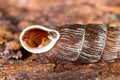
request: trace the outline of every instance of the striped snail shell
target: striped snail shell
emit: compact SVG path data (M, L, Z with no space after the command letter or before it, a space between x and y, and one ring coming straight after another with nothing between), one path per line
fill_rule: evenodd
M52 55L57 57L59 59L70 61L74 61L79 60L82 62L87 63L91 63L99 61L100 59L106 61L113 61L118 58L118 57L120 50L120 28L118 27L108 27L104 25L100 24L89 24L85 25L81 24L69 24L61 26L55 28L57 28L56 30L52 29L42 26L36 25L30 26L23 30L20 36L20 41L22 45L27 51L38 54L41 53L48 53Z

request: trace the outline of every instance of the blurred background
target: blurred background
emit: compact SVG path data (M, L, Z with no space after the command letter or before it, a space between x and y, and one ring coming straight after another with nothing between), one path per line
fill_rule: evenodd
M94 23L105 24L111 26L120 26L120 0L0 0L0 80L40 80L38 79L45 80L75 80L80 80L78 79L87 80L120 80L120 60L117 61L119 62L109 64L109 65L105 63L100 63L84 65L75 65L71 62L65 62L67 61L60 62L56 62L54 58L50 57L49 58L49 54L38 54L40 55L31 54L22 48L21 44L19 42L19 36L21 32L24 28L28 26L38 24L36 25L51 26L58 26L70 23L82 23L86 24L89 23L96 24ZM12 59L10 58L17 59L17 61ZM18 60L19 58L20 56L20 60ZM2 54L2 59L1 57Z
M18 27L20 29L24 29L24 27L34 24L38 24L42 25L51 26L61 25L69 23L96 23L105 24L113 26L119 26L120 24L120 0L96 0L98 1L94 0L0 0L0 24L3 24L7 26L8 24L14 26Z

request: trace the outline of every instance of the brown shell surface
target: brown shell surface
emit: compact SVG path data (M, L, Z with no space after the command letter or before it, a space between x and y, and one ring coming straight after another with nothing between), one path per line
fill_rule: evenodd
M84 43L82 47L82 51L81 49L80 55L78 59L79 59L86 63L89 62L97 62L101 57L101 55L103 52L106 41L107 27L105 25L97 24L88 24L87 26L86 24L85 31L85 38Z
M51 55L63 60L74 61L79 57L81 49L82 49L82 47L84 40L84 25L78 24L67 24L69 25L60 26L62 27L58 29L60 30L58 30L61 36L60 37L60 38L54 47L55 48L51 48L53 49L47 52L50 54L51 54Z
M61 36L57 43L56 44L53 49L48 52L49 53L58 58L63 60L74 61L78 60L79 61L83 63L91 63L96 62L100 60L110 62L115 60L119 58L120 48L120 27L109 27L105 25L99 24L89 24L85 25L79 24L67 24L69 25L60 26L62 27L58 30Z
M120 49L120 27L109 27L108 30L107 38L105 47L102 57L103 60L109 62L109 61L113 61L119 57Z
M60 38L52 50L51 50L47 53L50 53L56 57L60 58L59 59L71 61L75 61L79 59L82 62L88 63L89 62L97 62L101 57L101 55L103 52L106 40L107 28L105 25L97 24L90 24L86 25L78 24L68 24L70 25L65 25L60 28L58 29L60 30L58 30L61 36L60 37Z

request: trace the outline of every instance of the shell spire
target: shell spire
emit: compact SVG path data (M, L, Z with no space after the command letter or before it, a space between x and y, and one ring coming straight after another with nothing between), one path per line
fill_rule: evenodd
M101 57L102 53L103 53L106 42L107 34L107 27L105 25L99 24L87 24L85 27L85 39L83 47L81 51L81 53L79 57L79 59L85 63L93 62L97 62Z
M98 62L96 61L100 60L102 54L105 46L107 34L107 27L105 25L97 24L92 25L92 24L83 25L81 24L70 24L62 26L61 26L59 30L59 32L61 36L57 43L52 50L49 51L49 53L51 53L53 55L57 56L58 58L70 61L74 61L78 60L83 63Z

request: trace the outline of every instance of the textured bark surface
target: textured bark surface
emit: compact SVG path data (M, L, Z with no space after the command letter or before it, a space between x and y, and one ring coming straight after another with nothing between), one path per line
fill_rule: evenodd
M97 23L106 24L110 26L120 26L120 0L103 0L105 1L99 0L47 0L10 0L6 2L6 0L0 0L0 80L120 80L120 59L119 59L114 62L109 63L100 61L96 63L90 64L81 64L76 61L77 62L59 61L60 60L54 58L54 54L52 58L51 56L50 58L50 54L38 54L38 55L30 53L23 49L21 45L20 46L19 38L20 32L26 27L30 25L37 24L43 25L46 26L60 26L64 24L71 23Z

